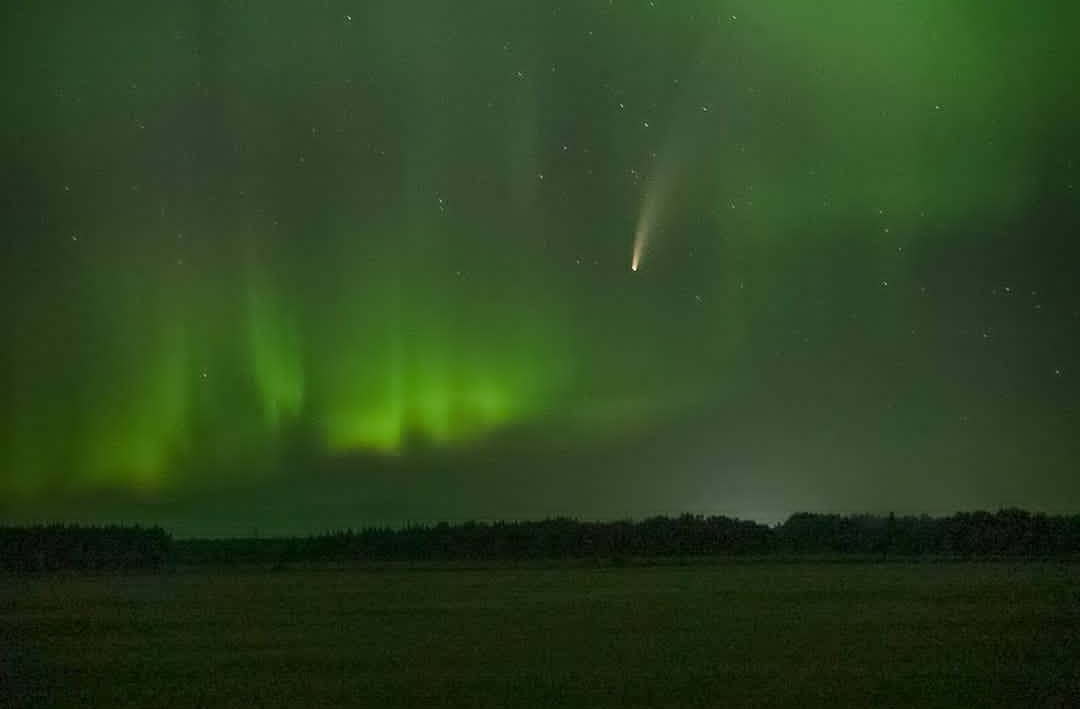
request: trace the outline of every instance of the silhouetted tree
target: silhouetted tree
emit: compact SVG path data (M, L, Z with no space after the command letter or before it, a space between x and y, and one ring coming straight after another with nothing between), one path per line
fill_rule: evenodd
M0 527L0 571L40 571L58 569L154 569L166 564L264 564L282 566L297 562L484 561L523 561L545 559L588 559L623 564L635 559L784 554L788 555L943 556L1039 556L1080 554L1080 516L1050 516L1005 508L995 513L982 511L958 513L949 517L849 515L798 513L776 527L719 516L682 515L676 518L658 516L636 521L585 522L562 517L535 521L419 525L359 529L297 538L204 539L175 541L161 528L64 526Z

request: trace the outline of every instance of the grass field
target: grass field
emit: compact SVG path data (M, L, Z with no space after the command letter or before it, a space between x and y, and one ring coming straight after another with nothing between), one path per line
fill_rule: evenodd
M1080 706L1080 565L1061 563L761 563L658 567L448 570L192 570L151 575L0 576L0 706L175 707L445 706L478 707L591 707Z

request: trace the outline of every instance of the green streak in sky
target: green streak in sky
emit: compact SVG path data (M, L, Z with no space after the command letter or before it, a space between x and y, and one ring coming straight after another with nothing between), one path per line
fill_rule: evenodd
M9 99L0 139L13 179L0 235L0 491L40 499L54 491L117 488L148 492L276 471L297 450L304 461L371 453L398 457L485 445L503 435L544 429L540 441L631 439L699 410L746 412L771 443L797 426L782 416L791 401L831 401L834 386L850 400L813 417L859 422L882 407L891 436L921 420L901 404L922 397L952 415L1001 384L1000 361L1040 383L995 398L986 417L1005 420L1026 401L1037 422L1065 392L1075 305L1040 282L1061 276L1025 250L1023 238L1053 238L1055 224L1014 225L1075 187L1079 6L979 0L764 0L546 3L538 2L259 3L259 10L221 1L181 4L160 0L110 13L90 4L24 3L0 28ZM635 221L648 190L659 204L643 270L627 269ZM715 441L722 425L704 415L696 434ZM985 300L1006 285L1032 302ZM949 441L955 432L942 423L926 440ZM946 403L942 382L965 382Z
M247 293L248 305L247 319L252 372L268 425L275 431L283 424L294 420L302 414L305 397L305 374L303 364L301 330L283 301L271 288L265 276L252 266Z
M482 294L485 284L462 283L468 274L444 274L423 255L389 259L395 265L381 278L376 276L364 283L346 285L347 296L339 309L329 314L327 330L313 353L318 382L316 398L326 444L331 451L371 451L398 455L412 448L472 443L503 428L542 414L544 405L562 387L567 353L563 337L548 322L547 315L529 300L528 292L505 291L505 302L484 302ZM429 273L420 286L406 289L399 274L413 270ZM523 319L519 313L531 309L533 317Z

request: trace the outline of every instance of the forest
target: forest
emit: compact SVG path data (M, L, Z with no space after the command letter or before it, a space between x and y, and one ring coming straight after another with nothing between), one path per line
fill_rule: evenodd
M50 525L0 528L0 571L163 569L189 565L261 564L277 567L306 563L425 562L498 562L582 560L613 564L716 557L776 558L825 557L876 559L923 557L931 558L1020 557L1042 558L1080 554L1080 516L1034 514L1017 508L994 511L962 512L947 517L852 515L799 513L774 526L720 516L683 515L676 517L657 516L640 520L596 521L556 518L537 521L418 524L332 532L304 537L260 537L212 539L175 539L161 527Z

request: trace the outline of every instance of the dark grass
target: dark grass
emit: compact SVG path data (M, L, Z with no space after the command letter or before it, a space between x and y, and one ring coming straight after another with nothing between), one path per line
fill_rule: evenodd
M365 569L283 570L185 570L177 573L0 577L0 706L174 707L443 706L478 707L591 707L1080 706L1080 563L1037 562L825 564L827 563L728 563L709 565L608 568Z

